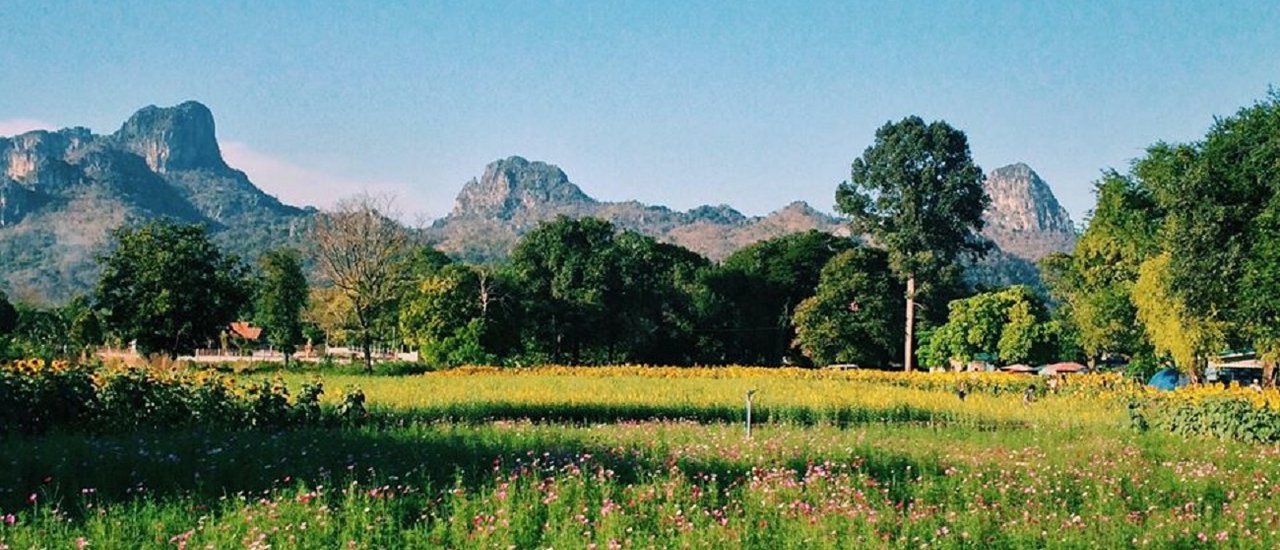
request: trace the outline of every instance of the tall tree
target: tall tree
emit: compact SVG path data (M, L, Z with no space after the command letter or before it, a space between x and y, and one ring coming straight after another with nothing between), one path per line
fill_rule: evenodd
M1267 296L1280 288L1268 288L1272 276L1268 275L1273 223L1271 209L1280 190L1280 92L1272 91L1268 98L1238 111L1232 116L1216 120L1202 141L1185 144L1156 143L1134 166L1134 174L1148 187L1164 214L1159 234L1160 249L1168 258L1146 267L1148 283L1138 298L1176 304L1176 323L1169 320L1166 312L1147 310L1145 318L1160 321L1160 328L1146 327L1153 340L1181 332L1180 338L1190 338L1193 345L1187 352L1185 340L1172 348L1179 365L1193 373L1220 347L1252 347L1260 353L1270 375L1280 350L1267 325Z
M1051 295L1068 316L1078 335L1080 345L1090 361L1109 355L1134 356L1148 353L1151 347L1143 328L1138 321L1132 294L1142 263L1160 251L1159 233L1164 216L1151 193L1139 179L1108 170L1095 186L1097 203L1089 218L1087 227L1071 255L1052 255L1041 262L1042 274Z
M926 123L919 117L912 116L895 123L888 123L877 130L875 142L852 164L851 179L839 185L836 192L837 210L851 217L851 226L856 233L869 235L872 242L886 250L893 268L905 282L906 307L904 368L911 371L914 359L915 305L918 293L930 291L929 284L937 274L951 267L962 253L981 254L987 249L977 235L983 226L982 215L990 201L983 187L983 171L973 162L965 134L942 121Z
M154 221L136 228L120 227L113 232L113 246L107 254L99 257L102 273L96 288L95 299L98 307L105 311L107 324L127 341L134 339L140 352L147 354L162 352L172 357L212 340L235 318L236 314L248 300L247 270L237 257L225 254L209 240L203 227L198 225L180 225L163 221Z
M861 247L843 252L831 259L823 269L814 295L802 301L795 310L796 341L802 351L817 365L847 363L875 367L888 365L895 355L894 350L902 336L902 310L896 304L903 291L902 282L890 271L886 254L882 250Z
M393 218L395 214L392 199L363 194L339 202L334 209L318 216L312 231L312 240L318 265L324 278L344 295L351 307L352 329L363 353L366 371L372 371L372 350L379 322L386 319L389 308L393 307L403 288L406 258L412 249L411 234Z
M290 358L301 342L303 329L302 313L307 303L309 291L300 256L297 252L291 249L277 249L263 254L258 262L261 272L255 311L258 322L263 328L268 341L284 355L284 365L288 366Z

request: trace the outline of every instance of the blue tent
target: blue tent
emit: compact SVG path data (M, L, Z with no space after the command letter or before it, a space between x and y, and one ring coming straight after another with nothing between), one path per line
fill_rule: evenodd
M1172 368L1166 368L1161 370L1151 377L1147 384L1161 390L1172 390L1189 384L1189 378Z

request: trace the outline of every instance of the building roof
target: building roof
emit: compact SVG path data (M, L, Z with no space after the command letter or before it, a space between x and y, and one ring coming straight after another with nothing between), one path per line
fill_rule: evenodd
M1082 364L1073 362L1061 362L1044 366L1040 371L1043 374L1074 373L1087 371L1088 367Z
M234 335L247 340L254 341L259 339L263 329L260 327L255 327L244 321L238 321L230 324L230 330Z

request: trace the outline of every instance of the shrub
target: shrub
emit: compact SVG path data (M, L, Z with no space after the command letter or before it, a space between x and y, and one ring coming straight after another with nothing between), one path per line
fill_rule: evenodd
M340 418L348 421L365 417L363 393L349 396L340 411L327 409L319 401L324 389L319 382L304 384L296 399L291 400L287 388L280 378L240 387L230 378L213 370L193 371L94 364L76 365L32 359L0 366L0 426L0 432L34 434L57 430L111 432L196 425L235 428L246 426L259 428L319 424Z
M1146 394L1131 406L1130 419L1140 418L1142 423L1184 436L1204 436L1258 443L1280 442L1280 394L1275 390L1258 391L1233 385L1227 387L1212 385L1181 388L1175 391Z

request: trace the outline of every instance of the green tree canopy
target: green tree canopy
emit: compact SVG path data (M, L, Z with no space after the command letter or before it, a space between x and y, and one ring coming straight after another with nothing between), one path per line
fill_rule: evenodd
M977 235L983 226L982 213L991 201L984 191L982 170L973 162L965 134L942 121L926 123L919 117L912 116L877 129L875 143L853 162L850 180L839 185L836 192L837 210L849 216L855 233L868 235L873 243L887 250L891 267L906 281L906 300L905 369L910 370L914 361L913 342L916 293L927 293L936 274L951 268L962 253L981 254L986 248Z
M309 295L308 283L304 274L300 255L292 249L277 249L263 254L259 260L260 280L257 286L256 313L257 322L262 326L267 340L284 355L286 365L302 340L303 324L302 317Z
M509 324L511 317L509 298L511 285L486 267L449 264L421 280L402 304L401 323L408 344L417 347L423 358L434 365L450 367L466 364L491 364L498 361L500 354L508 353L513 346L509 336L513 331Z
M1258 349L1270 371L1280 353L1270 320L1270 299L1277 291L1270 273L1277 235L1272 212L1280 186L1280 93L1272 92L1268 98L1214 123L1203 140L1184 144L1158 143L1150 147L1125 179L1111 174L1100 188L1098 209L1074 256L1081 289L1072 299L1085 347L1095 352L1107 348L1137 347L1129 314L1137 318L1154 349L1170 357L1193 377L1210 355L1225 347ZM1125 287L1129 289L1130 303L1123 300Z
M562 216L527 233L514 249L509 267L510 277L519 290L522 340L529 359L578 363L649 362L687 362L694 351L689 285L706 260L680 247L661 244L648 237L629 232L618 232L610 223L592 218L572 219Z
M209 240L202 226L154 221L137 227L120 227L113 232L113 245L110 251L99 258L102 274L95 291L96 305L106 312L106 323L126 341L136 340L139 351L145 354L164 353L173 356L188 352L215 339L248 300L246 270L237 257L225 254Z
M1131 357L1149 352L1151 347L1143 328L1137 319L1137 310L1131 295L1142 263L1160 250L1159 233L1164 215L1149 190L1137 179L1108 170L1095 187L1097 202L1085 230L1072 254L1050 256L1041 262L1042 273L1047 287L1077 334L1081 348L1088 357L1097 359L1106 353Z
M1280 193L1273 195L1266 209L1255 219L1250 240L1253 245L1246 263L1244 279L1241 283L1243 330L1268 365L1273 365L1280 356Z
M936 363L928 366L944 366L941 362L951 360L965 362L973 360L979 354L994 354L1000 363L1044 363L1055 359L1058 348L1056 327L1050 320L1048 311L1040 297L1027 287L1021 285L984 293L950 302L948 322L934 331L929 338L927 351L922 354Z
M795 362L806 359L795 345L794 312L801 301L813 296L824 267L833 257L857 245L850 239L812 230L754 243L730 255L721 266L705 270L700 277L704 292L698 299L700 325L705 330L702 347L706 362L774 365L787 360Z
M830 260L822 271L815 295L801 302L795 311L796 340L801 350L815 363L821 365L844 363L875 367L886 366L896 357L896 346L901 342L904 311L898 305L903 291L902 283L890 270L887 256L882 250L860 247L840 253Z

